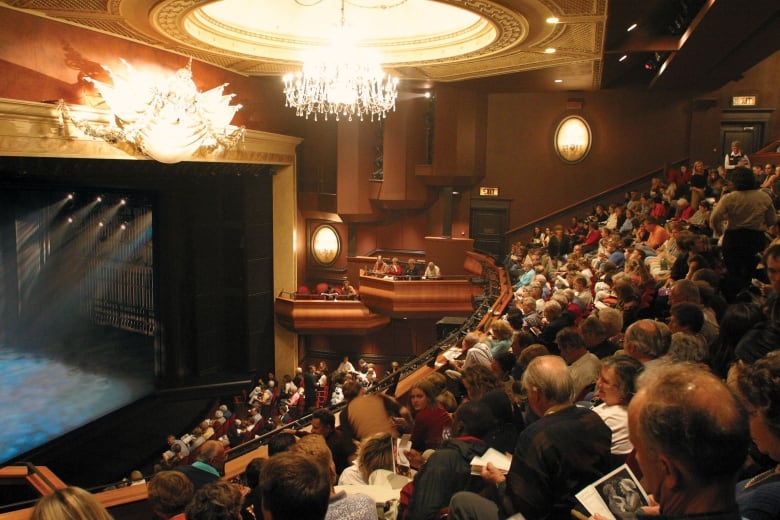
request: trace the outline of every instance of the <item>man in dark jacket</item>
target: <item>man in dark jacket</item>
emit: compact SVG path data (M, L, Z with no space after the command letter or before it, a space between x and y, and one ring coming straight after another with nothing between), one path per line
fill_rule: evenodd
M191 465L179 466L175 468L175 471L179 471L185 474L193 484L196 492L205 485L220 479L224 472L225 456L224 446L220 442L209 440L202 445L196 459Z
M452 495L459 491L480 491L484 485L481 476L471 476L471 461L474 457L482 455L488 447L481 439L493 425L493 417L487 405L478 401L463 403L456 411L453 424L453 437L433 453L414 478L407 518L420 520L436 518L439 511L447 506Z

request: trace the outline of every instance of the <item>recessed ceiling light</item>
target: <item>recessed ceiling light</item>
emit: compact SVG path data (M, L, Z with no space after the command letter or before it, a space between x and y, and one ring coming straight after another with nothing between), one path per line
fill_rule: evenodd
M557 17L550 17L546 19L546 23L551 24L555 24L559 23L559 18Z
M621 62L625 61L628 57L628 56L629 55L625 54L621 56L618 61Z
M564 81L561 79L555 79L554 82L557 83L561 83Z
M545 53L550 54L557 52L555 48L546 48L544 51Z
M627 32L629 32L635 29L638 25L635 23L634 23L627 28Z

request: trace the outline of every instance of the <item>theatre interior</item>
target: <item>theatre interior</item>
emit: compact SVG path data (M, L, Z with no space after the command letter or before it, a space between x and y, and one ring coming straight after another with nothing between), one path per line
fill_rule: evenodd
M141 0L79 1L1 0L0 5L0 351L0 408L4 419L0 442L0 519L28 518L34 500L64 482L95 490L117 519L146 514L144 490L112 486L137 468L147 474L166 447L166 435L188 432L219 405L242 406L257 377L294 375L297 367L362 359L376 367L379 388L402 396L415 376L438 369L438 357L466 331L490 323L513 296L504 263L514 243L528 243L534 227L551 227L648 187L652 179L683 163L721 164L734 139L751 155L780 139L780 4L775 0L312 0ZM226 471L237 475L263 443L263 437L229 450ZM418 266L417 275L393 277L375 273L378 257ZM342 67L337 85L324 83L336 67ZM430 261L438 267L435 277L421 275ZM356 297L344 295L345 278L355 287Z

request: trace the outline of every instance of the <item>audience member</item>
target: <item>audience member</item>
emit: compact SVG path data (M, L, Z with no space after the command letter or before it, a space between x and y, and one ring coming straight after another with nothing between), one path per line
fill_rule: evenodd
M585 393L593 390L600 371L601 365L598 357L588 351L583 337L576 328L568 327L561 330L556 336L556 342L559 348L561 357L565 360L568 366L568 372L572 380L574 401L584 398Z
M342 471L354 461L356 449L354 443L343 431L336 428L335 419L335 415L328 409L321 408L313 411L311 425L311 433L322 435L326 443L332 454L335 465L337 475L340 475Z
M185 509L186 520L242 520L241 509L242 499L240 490L238 486L230 482L222 480L218 480L207 484L195 492L192 500Z
M160 471L153 476L147 485L148 502L154 514L166 520L185 520L184 510L194 496L195 490L191 481L183 473L176 471Z
M644 319L638 321L630 326L626 331L623 346L625 353L641 362L647 367L653 364L668 352L671 339L671 333L666 325L656 321L648 319Z
M414 420L411 430L411 436L412 448L421 452L428 449L435 449L442 443L442 431L450 428L451 419L448 413L436 400L437 392L432 382L426 378L422 378L414 384L410 392L410 403L414 416Z
M253 458L247 465L244 472L244 478L246 486L249 490L242 499L241 514L243 520L257 520L262 514L262 497L260 487L260 473L263 465L267 459L261 458Z
M270 438L268 444L268 456L271 457L279 453L288 451L290 447L296 443L296 438L294 434L287 432L280 432Z
M635 383L637 375L643 370L643 366L637 359L624 355L614 355L602 360L602 365L594 395L594 401L598 403L592 410L602 419L612 432L611 453L615 456L625 458L634 448L629 439L627 409L636 389Z
M62 489L56 489L38 500L30 516L30 520L114 520L103 505L90 493L79 487L70 486Z
M383 393L375 393L368 395L361 392L359 383L345 383L343 390L345 396L345 400L349 400L348 404L342 411L340 417L340 426L349 439L361 440L377 433L386 432L396 437L398 433L390 418L399 416L400 406L394 398ZM356 397L350 399L349 395L357 395ZM353 385L358 387L356 394Z
M377 433L367 438L361 442L355 462L343 471L339 477L338 485L364 485L369 484L371 474L375 471L380 469L393 471L394 467L394 453L393 448L394 440L389 433Z
M462 404L455 413L451 438L433 453L415 476L408 508L407 518L425 520L437 519L439 512L446 508L453 494L459 491L467 491L480 492L484 486L483 478L471 475L471 460L475 457L483 455L488 447L482 439L494 419L486 405L478 401L472 401Z
M610 356L618 350L619 346L610 340L605 325L599 319L597 315L592 314L580 323L579 329L586 346L588 350L600 359Z
M752 172L745 168L737 168L729 175L733 191L722 196L712 211L710 218L710 226L717 235L723 235L722 255L728 273L723 289L728 301L733 301L739 291L747 287L756 272L757 256L766 246L766 232L778 220L771 196L756 187Z
M261 471L260 485L262 500L263 517L267 520L323 520L326 515L332 486L328 471L311 457L303 453L295 453L287 452L268 459Z
M610 467L610 448L611 432L598 415L590 410L572 405L572 384L565 361L558 356L543 356L532 360L524 374L522 383L527 395L529 405L540 418L520 432L508 475L503 475L491 462L481 471L484 479L494 485L486 488L492 500L470 492L461 492L454 495L450 503L453 519L497 519L520 513L526 518L570 519L570 511L577 503L574 494L606 473Z
M644 487L657 501L661 519L703 518L723 520L739 520L740 516L735 498L735 486L738 472L745 460L750 439L747 416L744 409L723 382L699 365L679 363L675 364L660 364L645 371L639 379L639 390L629 405L629 437L636 451L636 459L642 471Z
M219 480L224 470L225 457L225 453L223 444L217 441L206 441L201 447L196 459L191 465L177 466L174 471L179 471L186 475L194 485L196 492L206 484Z
M760 452L768 456L776 463L780 460L780 351L774 351L752 364L738 363L729 378L729 384L737 393L747 408L752 438ZM771 468L737 484L737 501L741 516L749 520L767 520L780 518L780 463Z
M435 279L440 278L441 274L440 273L440 268L433 262L428 262L427 266L423 275L424 278L429 279Z
M321 472L329 476L330 492L326 520L377 520L377 512L374 500L369 496L362 494L354 494L348 495L344 490L336 493L334 488L336 481L335 465L332 458L331 453L322 437L317 435L309 435L298 441L290 450L295 453L302 453L312 458L319 467ZM263 502L268 496L263 492Z

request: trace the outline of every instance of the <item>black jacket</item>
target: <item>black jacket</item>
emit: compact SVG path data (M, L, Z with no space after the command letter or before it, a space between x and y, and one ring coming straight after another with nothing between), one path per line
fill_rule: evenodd
M482 455L487 449L487 445L480 440L472 437L462 437L449 440L440 448L435 451L414 478L414 489L410 499L407 520L424 520L436 518L437 511L448 506L451 496L459 491L469 491L480 492L484 484L481 476L472 476L470 462L476 456Z

